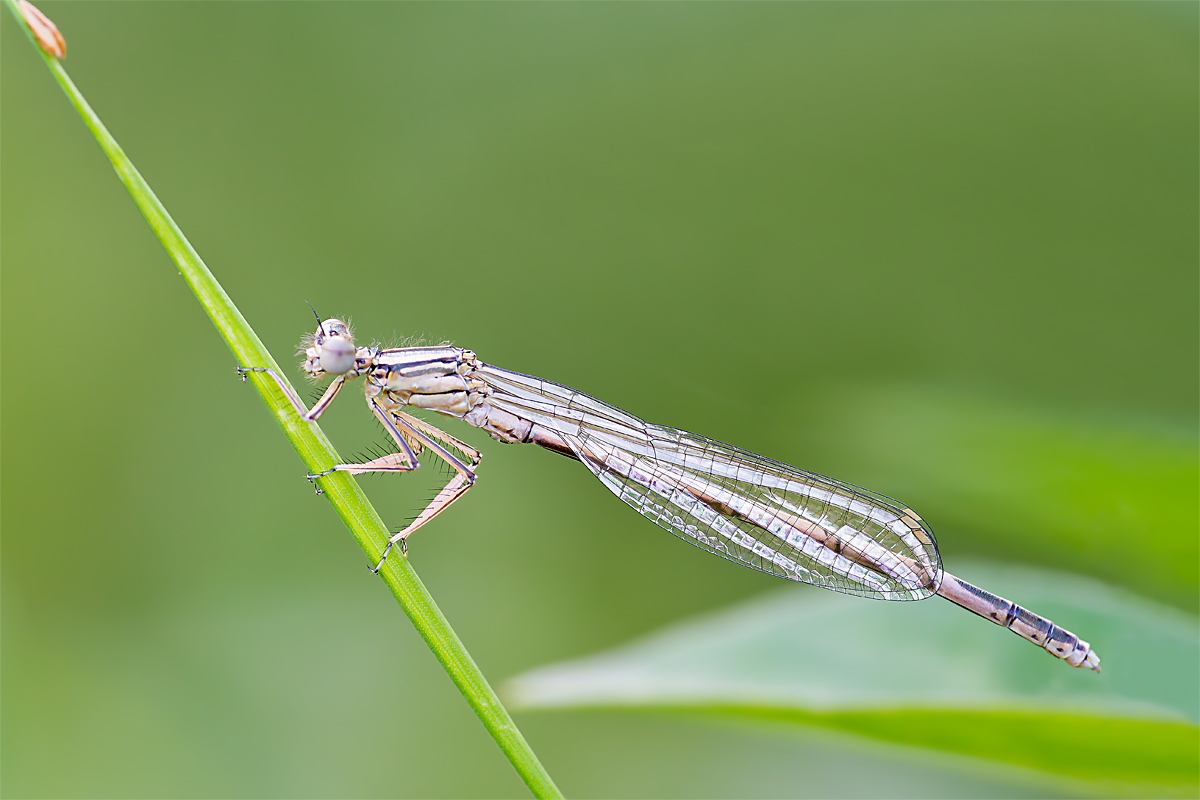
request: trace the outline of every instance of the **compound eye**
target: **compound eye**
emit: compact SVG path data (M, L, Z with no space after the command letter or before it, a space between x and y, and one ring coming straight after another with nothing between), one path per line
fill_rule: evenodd
M345 325L342 321L331 318L321 322L313 338L313 343L319 346L330 339L341 336L345 337L347 333L347 329Z
M320 351L320 364L323 371L330 374L345 374L355 367L355 361L356 349L352 342L340 337L332 337L322 344Z

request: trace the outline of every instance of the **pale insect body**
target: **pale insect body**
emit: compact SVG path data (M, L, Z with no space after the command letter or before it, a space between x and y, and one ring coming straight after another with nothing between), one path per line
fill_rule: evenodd
M428 449L455 471L449 482L411 524L393 536L376 569L393 548L460 498L473 484L481 456L477 450L408 413L406 407L423 408L460 419L505 443L532 443L580 461L617 496L647 518L686 541L728 559L777 576L851 594L887 600L921 600L936 594L1010 629L1073 666L1099 670L1099 659L1088 643L1046 619L944 572L933 533L916 513L886 497L689 432L648 423L620 409L562 385L483 363L472 351L449 346L388 348L356 347L347 324L333 318L321 322L305 348L304 370L312 377L336 376L310 411L269 368L241 368L240 372L268 371L306 420L317 420L348 380L363 376L367 404L395 442L399 451L361 464L341 464L311 479L334 472L403 472L419 468L417 453Z

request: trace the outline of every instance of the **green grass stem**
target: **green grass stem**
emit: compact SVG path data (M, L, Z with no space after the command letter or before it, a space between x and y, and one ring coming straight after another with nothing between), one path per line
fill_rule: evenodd
M270 366L282 377L284 373L155 195L64 70L59 60L42 52L25 22L15 0L5 1L47 66L110 160L116 172L240 364L247 366ZM536 798L562 797L559 791L464 646L458 638L406 558L394 553L378 573L452 680ZM304 422L274 382L262 373L250 375L274 417L310 472L321 472L342 461L318 424ZM354 479L339 471L322 480L323 491L373 564L379 559L391 534Z

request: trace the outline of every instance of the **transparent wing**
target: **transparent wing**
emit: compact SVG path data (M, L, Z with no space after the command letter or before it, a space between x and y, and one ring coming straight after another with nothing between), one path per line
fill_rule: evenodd
M894 600L920 600L935 593L942 571L934 535L913 512L881 495L682 430L647 423L615 407L559 384L482 364L473 374L493 388L489 402L555 432L611 491L644 516L688 542L733 561L773 575L855 595Z

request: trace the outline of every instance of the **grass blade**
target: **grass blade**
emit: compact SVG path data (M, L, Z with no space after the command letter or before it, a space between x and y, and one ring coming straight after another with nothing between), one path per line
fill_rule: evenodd
M256 334L188 241L157 197L95 113L57 60L38 49L39 54L104 151L132 197L240 364L271 367L280 375L284 375ZM434 602L406 558L391 557L379 573L422 637L536 798L562 796L464 646ZM251 377L283 431L311 472L320 472L342 461L318 425L302 421L273 380L255 373ZM353 478L344 473L333 473L323 485L328 498L373 564L380 558L390 533ZM33 43L38 47L15 0L4 0Z

